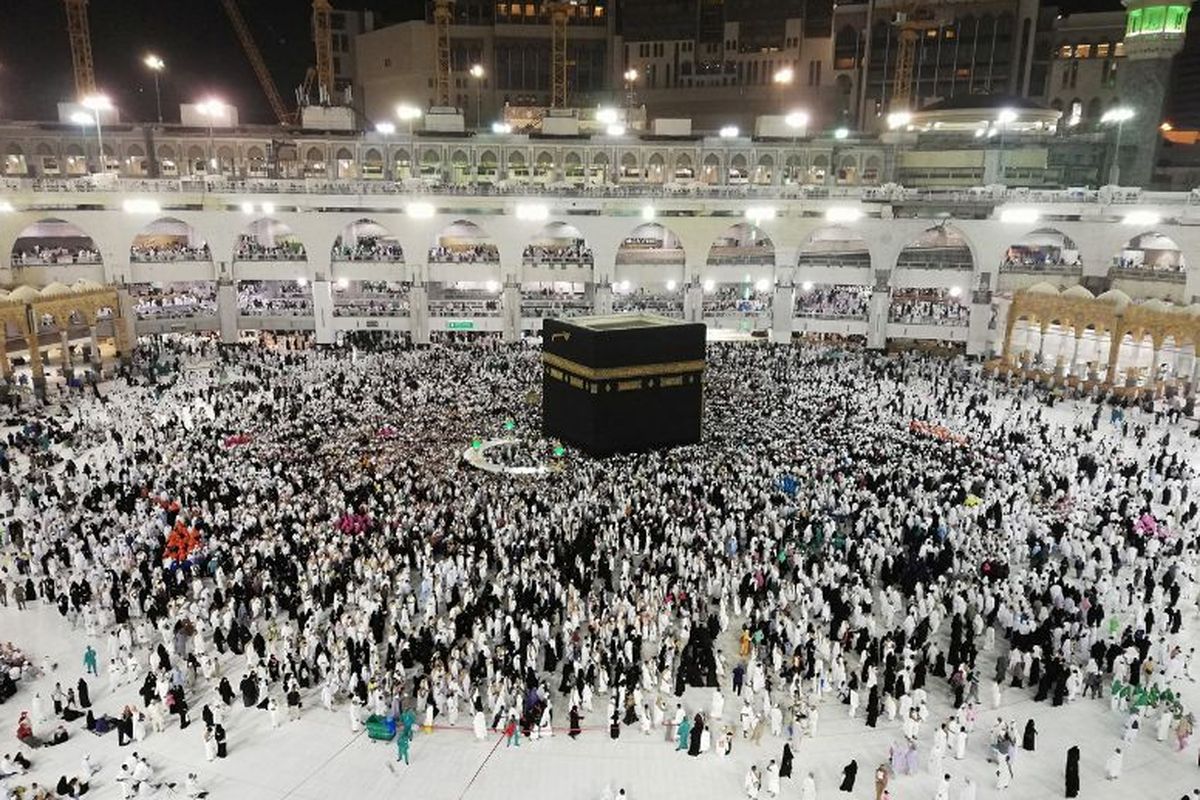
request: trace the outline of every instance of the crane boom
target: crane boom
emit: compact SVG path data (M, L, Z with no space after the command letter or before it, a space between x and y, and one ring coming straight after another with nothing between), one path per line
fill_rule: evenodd
M552 52L551 57L551 108L565 108L567 103L568 85L567 74L568 70L567 51L567 26L570 4L564 0L550 0L549 7L551 23Z
M334 76L332 50L332 29L331 20L332 8L328 0L312 0L312 23L316 57L316 72L318 85L322 91L324 102L332 102L334 87Z
M72 56L75 86L77 95L81 97L94 94L96 90L90 34L87 12L87 0L65 0L68 31Z
M272 109L281 125L290 125L293 121L293 115L289 113L263 59L263 58L237 5L236 0L221 0L223 7L248 58Z
M436 44L436 56L437 60L435 78L436 103L440 106L446 107L450 105L450 82L451 72L450 27L452 19L451 8L455 0L435 0L434 17Z

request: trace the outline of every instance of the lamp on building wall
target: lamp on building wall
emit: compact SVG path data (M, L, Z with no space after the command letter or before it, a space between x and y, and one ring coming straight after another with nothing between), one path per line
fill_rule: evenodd
M484 67L480 64L475 64L470 67L469 73L476 83L476 113L475 128L482 128L481 101L482 84L486 73Z
M639 73L637 69L631 68L625 71L623 76L625 83L627 113L626 118L628 122L629 116L629 110L631 110L635 103L634 85L639 77Z
M773 83L779 87L779 104L782 109L783 104L784 106L786 89L793 83L795 76L794 70L789 65L776 71L772 78Z

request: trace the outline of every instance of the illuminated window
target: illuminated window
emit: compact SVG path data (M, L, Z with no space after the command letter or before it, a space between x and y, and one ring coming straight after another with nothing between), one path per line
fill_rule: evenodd
M525 7L524 15L529 18L535 18L537 15L535 4L531 3L526 3L524 9Z
M1059 56L1064 59L1071 58L1073 53L1073 48L1069 45L1062 45L1059 51Z
M1097 58L1107 58L1110 51L1110 44L1105 42L1097 45L1095 54Z
M1114 57L1121 58L1125 56L1124 47L1123 42L1117 42L1114 47Z
M1090 57L1092 48L1090 44L1081 44L1077 46L1075 53L1076 57L1082 59L1086 59Z

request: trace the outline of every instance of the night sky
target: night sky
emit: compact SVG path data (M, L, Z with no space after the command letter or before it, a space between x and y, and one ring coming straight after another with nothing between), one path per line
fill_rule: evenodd
M160 81L165 120L178 120L178 105L212 95L238 106L242 122L275 122L248 61L218 0L90 0L89 13L97 86L110 95L126 120L152 120L155 116L153 76L141 63L145 54L152 51L167 62ZM60 0L0 0L4 18L0 26L0 119L56 119L56 103L75 95L64 6ZM294 88L302 82L306 68L315 61L310 31L311 0L239 0L239 4L288 107L293 104ZM370 8L392 22L422 16L422 0L333 0L334 7L346 9Z
M151 120L155 117L153 78L141 62L146 53L153 51L168 63L162 78L162 98L165 120L177 119L178 104L216 96L237 106L242 122L275 122L263 95L218 0L91 0L89 16L98 86L112 97L126 120ZM61 0L2 0L3 22L0 26L0 118L55 120L57 103L74 95L70 52ZM238 0L243 12L287 105L293 104L293 92L314 60L309 24L311 0ZM333 0L336 8L355 9L372 8L388 23L422 16L423 0ZM1065 12L1119 8L1119 0L1066 0L1059 4Z

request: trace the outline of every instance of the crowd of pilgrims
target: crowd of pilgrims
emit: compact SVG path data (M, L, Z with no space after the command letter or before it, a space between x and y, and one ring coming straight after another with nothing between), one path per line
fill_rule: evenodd
M823 318L854 318L865 319L867 315L871 291L869 286L836 285L834 286L821 286L795 292L794 310L796 315Z
M969 318L970 307L958 297L943 289L908 289L893 291L890 301L889 318L890 322L909 324L949 324L966 325Z
M564 731L571 737L656 732L679 751L728 755L767 736L779 759L758 756L730 795L773 796L792 778L803 800L817 797L814 773L793 775L793 751L832 714L859 720L866 729L900 724L894 746L863 767L876 798L891 797L920 757L939 778L938 799L950 797L952 766L1006 692L1057 706L1102 696L1125 731L1144 722L1187 749L1191 713L1132 707L1109 693L1111 680L1164 690L1187 680L1192 656L1181 625L1192 598L1198 506L1188 430L1157 425L1154 414L1133 410L1115 427L1100 401L1088 400L1074 417L1051 417L1044 396L991 381L965 362L814 347L710 346L705 392L705 435L701 445L595 461L570 452L563 468L532 484L471 469L453 461L465 444L513 419L518 435L537 440L538 414L526 397L540 382L539 350L490 340L414 349L393 340L358 339L353 353L290 346L218 348L208 340L168 338L144 344L127 380L100 397L70 398L73 406L26 411L57 446L53 468L0 476L0 512L5 516L0 600L53 604L91 653L54 673L53 712L72 725L111 724L133 742L201 714L201 733L187 731L210 759L224 756L233 708L261 708L274 726L312 704L345 712L354 731L372 714L514 740ZM977 749L995 759L998 787L1012 780L1016 746L1035 747L1036 732L1001 717ZM22 743L55 727L42 696L23 694ZM23 750L25 765L5 754L0 774L24 786L37 771L38 750ZM152 767L126 760L119 780L127 793L157 780ZM134 685L141 702L105 708L98 675L111 686ZM1066 797L1078 796L1078 748L1066 759ZM912 429L912 419L952 425L953 436ZM954 797L974 799L975 784L955 777ZM841 768L843 789L854 787L859 764ZM21 625L5 628L20 647Z
M216 284L209 282L196 282L192 283L158 284L138 284L130 285L130 292L135 314L138 319L166 318L184 318L217 314Z
M99 250L91 246L45 246L36 244L31 247L15 247L12 256L12 264L16 266L37 265L81 264L97 264L101 263Z
M198 245L190 245L183 242L175 242L167 244L140 244L136 243L131 247L130 256L131 262L138 263L162 263L188 261L211 261L211 253L207 244L202 242Z
M404 263L404 257L401 245L396 241L380 236L360 236L351 244L344 243L340 237L335 244L331 256L333 262L352 261Z

